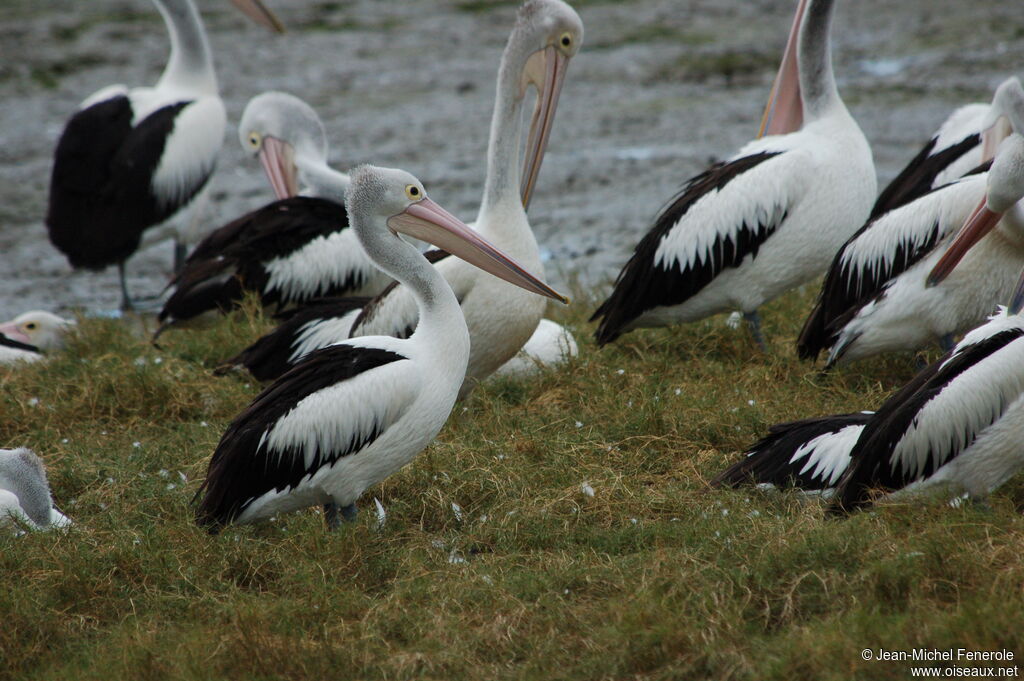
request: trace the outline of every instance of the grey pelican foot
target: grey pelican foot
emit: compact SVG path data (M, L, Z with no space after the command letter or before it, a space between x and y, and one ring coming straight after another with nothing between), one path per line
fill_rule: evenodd
M358 510L356 504L353 503L341 508L335 503L328 503L323 506L326 523L329 531L334 531L341 527L342 522L354 523L356 519Z
M765 340L761 330L761 319L759 314L756 310L752 312L744 312L743 315L749 326L752 336L762 352L767 353L767 348Z

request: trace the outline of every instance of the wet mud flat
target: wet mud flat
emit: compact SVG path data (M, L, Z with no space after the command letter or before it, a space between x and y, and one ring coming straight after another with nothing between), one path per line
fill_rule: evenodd
M586 26L584 47L571 65L530 217L546 260L547 278L562 287L570 280L604 290L660 208L688 177L735 151L754 135L796 2L731 0L614 2L591 0L574 3ZM234 128L248 99L264 90L285 90L306 99L323 117L331 144L330 162L341 169L365 162L408 169L422 179L433 197L465 220L474 219L482 189L495 75L517 2L475 0L392 2L321 0L267 0L288 26L288 34L275 37L250 24L224 0L198 0L210 37L230 125L204 219L211 229L272 199L258 163L243 156ZM147 85L156 81L166 59L168 43L160 17L146 0L4 0L0 16L0 320L31 308L100 310L114 308L120 298L115 271L73 273L62 255L48 243L44 222L52 153L63 125L82 99L108 84ZM987 101L1002 78L1024 71L1024 13L1015 2L841 0L833 32L834 65L841 94L872 145L880 184L889 180L954 107L973 101ZM170 243L148 249L129 261L129 283L135 295L159 295L170 273Z

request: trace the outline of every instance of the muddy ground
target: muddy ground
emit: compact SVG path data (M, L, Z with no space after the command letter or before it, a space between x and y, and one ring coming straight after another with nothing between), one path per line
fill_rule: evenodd
M530 218L546 256L548 278L559 284L576 275L585 286L607 286L658 209L681 183L712 160L730 154L754 134L795 5L792 0L588 1L575 4L587 28L583 50L572 63ZM307 100L324 118L332 145L331 160L340 169L364 162L403 167L422 178L434 198L465 219L473 219L482 189L486 143L498 59L513 19L516 2L468 0L398 2L325 0L267 0L290 28L285 36L273 36L250 24L224 0L200 0L232 126L250 97L269 88L289 91ZM0 320L31 308L100 310L117 305L116 272L73 273L62 255L49 245L43 223L52 152L65 121L84 97L109 83L152 84L161 71L169 47L159 16L146 0L2 0L0 14ZM956 105L988 99L997 83L1024 67L1024 9L1018 2L931 0L843 0L833 30L835 67L841 93L873 146L880 183L889 180ZM244 157L232 131L226 138L207 218L212 228L269 200L270 192L257 163ZM159 294L170 271L171 247L166 243L138 255L129 264L131 290L144 295Z

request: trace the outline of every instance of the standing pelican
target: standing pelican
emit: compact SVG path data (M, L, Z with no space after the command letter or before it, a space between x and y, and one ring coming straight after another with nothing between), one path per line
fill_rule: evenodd
M532 272L543 272L539 250L525 213L541 165L568 63L577 52L583 40L583 26L575 10L560 0L529 0L518 10L517 19L501 59L487 155L487 173L483 199L473 228ZM455 258L441 258L435 265L450 285L460 303L472 338L471 352L461 397L515 355L532 336L545 309L544 300L506 285ZM316 347L345 338L366 335L408 336L416 328L418 309L413 292L400 284L392 286L357 310L346 304L337 317L317 322L318 332L312 326L292 324L275 338L274 351L284 353L271 357L259 352L261 365L284 367ZM538 98L527 139L525 163L520 167L523 104L528 84L537 87ZM253 346L237 358L252 357Z
M871 283L832 324L828 366L855 361L878 353L918 349L938 340L951 348L953 336L979 325L998 302L1007 298L1024 260L1024 212L1017 202L1024 198L1024 137L1015 133L1003 141L988 172L963 179L888 214L894 221L907 215L909 228L904 238L909 246L895 263L899 276L891 276L883 269L860 267ZM877 241L873 244L865 233L857 247L844 249L851 263L869 261L865 254L883 252ZM960 235L950 243L951 235L941 240L939 236L962 224ZM918 237L928 233L927 224L932 225L931 235L925 240ZM949 275L951 268L962 257L964 261ZM967 247L976 242L977 246L967 253Z
M789 42L762 126L770 135L746 144L737 155L690 179L655 222L620 273L610 296L596 311L591 320L601 320L595 335L601 346L636 328L695 321L713 314L739 308L750 324L755 338L762 346L758 307L822 272L841 243L867 218L876 188L872 156L866 140L841 100L833 76L828 38L835 0L800 0L794 21L797 39Z
M943 305L936 309L930 309L940 292L924 292L924 274L938 258L937 251L964 222L985 195L988 169L983 166L976 172L926 193L909 203L873 217L838 251L826 276L814 307L804 324L797 343L798 355L810 360L831 347L830 361L847 361L882 351L919 347L958 330L962 331L981 323L990 306L966 302L965 307ZM1024 121L1024 91L1016 78L1007 81L1001 86L982 126L987 130L988 140L997 145L1014 126ZM957 323L907 320L921 313L924 317L957 315ZM1012 284L1012 271L1001 292L993 291L990 305L994 305ZM942 332L920 330L906 335L905 322L911 327L931 325ZM944 339L945 349L953 347L950 339ZM854 331L865 333L867 337L854 336Z
M1021 84L1015 76L1004 80L997 89L990 104L974 103L957 108L945 121L920 151L880 193L869 216L869 221L918 198L937 188L973 172L992 159L999 142L1009 134L1007 119L997 114L993 117L993 110L1001 111L1007 108L1020 90Z
M328 527L338 526L337 507L346 519L355 518L355 502L363 491L401 468L433 440L448 417L464 377L470 353L470 337L458 301L445 280L414 247L398 238L398 232L432 243L528 291L567 301L427 197L420 182L404 171L363 166L353 171L346 203L352 227L373 262L413 293L420 312L416 331L406 340L381 335L356 338L316 350L270 386L228 427L212 457L206 479L198 493L197 522L216 528L230 522L246 523L316 504L328 504Z
M259 159L279 200L236 219L212 233L197 246L170 284L176 288L160 312L160 320L167 323L188 319L208 310L227 309L239 303L246 292L257 292L264 305L287 306L325 296L353 295L358 297L378 294L391 280L376 269L363 251L348 224L343 205L349 177L327 166L327 141L323 125L313 109L297 97L281 92L266 92L249 101L238 128L242 148ZM305 186L303 196L296 196L300 182Z
M66 255L72 267L100 270L114 264L118 265L124 310L132 307L125 280L125 261L139 248L143 233L175 217L181 218L186 207L197 205L202 192L214 170L224 133L226 113L220 98L209 45L200 17L191 0L153 0L165 23L171 40L171 56L156 86L130 89L122 85L109 86L88 97L68 122L57 145L51 177L47 225L51 243ZM280 31L280 23L256 0L233 0L254 20ZM184 256L188 225L174 227L177 265Z

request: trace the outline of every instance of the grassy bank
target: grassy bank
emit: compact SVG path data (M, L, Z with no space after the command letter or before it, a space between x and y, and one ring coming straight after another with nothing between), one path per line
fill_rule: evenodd
M909 356L873 361L825 377L795 358L792 343L812 294L789 295L764 311L770 354L759 354L746 334L715 320L674 329L632 333L604 350L595 349L584 321L593 304L580 300L561 317L576 333L582 352L567 366L532 379L491 381L458 406L437 442L410 466L363 497L359 522L329 536L317 512L298 513L257 527L232 528L213 538L192 525L189 503L222 431L259 388L241 376L214 378L209 370L267 326L258 315L238 313L204 330L167 332L157 350L112 321L87 320L67 352L42 365L0 373L0 446L31 445L46 461L57 504L77 523L69 532L0 537L0 679L407 679L848 679L906 679L911 663L861 660L863 648L1021 649L1020 614L1024 609L1024 486L1018 477L992 497L992 510L947 508L938 501L887 506L840 521L825 518L820 505L793 494L709 490L705 483L777 420L873 407L914 372ZM388 516L380 527L372 498L380 499Z

